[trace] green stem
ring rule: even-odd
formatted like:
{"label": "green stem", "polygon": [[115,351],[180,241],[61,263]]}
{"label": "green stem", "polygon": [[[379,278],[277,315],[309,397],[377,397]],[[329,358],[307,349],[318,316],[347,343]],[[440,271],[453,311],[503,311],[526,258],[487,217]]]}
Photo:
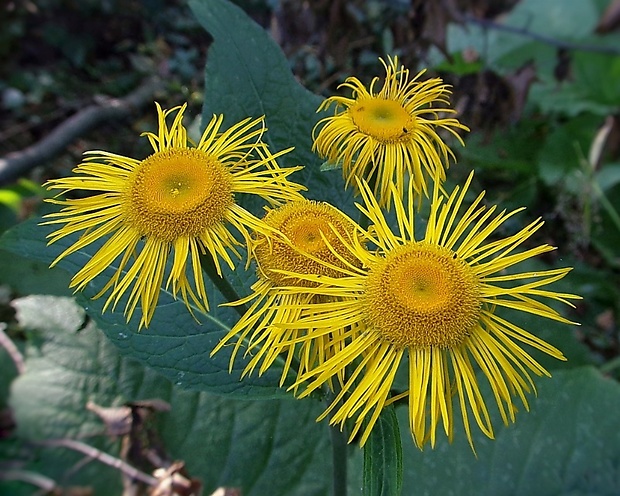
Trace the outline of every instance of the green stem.
{"label": "green stem", "polygon": [[[334,496],[346,496],[347,492],[347,441],[344,432],[336,425],[329,425],[332,448],[332,458],[333,474],[332,487]],[[326,397],[330,405],[337,393],[329,393]],[[334,409],[329,417],[331,419],[337,409]]]}
{"label": "green stem", "polygon": [[332,446],[333,482],[332,482],[333,492],[334,496],[346,496],[347,490],[347,445],[345,436],[338,426],[334,425],[330,427],[330,434]]}
{"label": "green stem", "polygon": [[[241,299],[234,287],[225,279],[219,275],[211,254],[204,254],[200,256],[201,266],[209,278],[220,292],[230,303]],[[247,312],[247,305],[235,305],[233,307],[238,314],[242,316]]]}
{"label": "green stem", "polygon": [[[238,301],[241,298],[230,282],[223,278],[217,273],[217,269],[210,254],[203,254],[200,259],[202,268],[223,296],[230,302]],[[245,305],[235,305],[233,307],[240,317],[244,317],[249,307]],[[300,363],[298,359],[292,358],[290,366],[292,371],[298,371],[300,368]]]}

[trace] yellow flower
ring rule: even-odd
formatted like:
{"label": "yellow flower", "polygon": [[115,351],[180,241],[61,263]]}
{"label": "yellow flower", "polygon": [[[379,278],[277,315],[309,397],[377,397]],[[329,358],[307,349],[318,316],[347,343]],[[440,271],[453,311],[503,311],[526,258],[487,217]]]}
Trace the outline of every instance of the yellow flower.
{"label": "yellow flower", "polygon": [[[111,290],[104,307],[115,307],[123,295],[128,293],[125,311],[128,322],[139,303],[142,310],[140,327],[149,325],[156,307],[164,276],[167,271],[166,288],[171,287],[174,297],[179,293],[191,312],[192,304],[202,312],[209,309],[200,260],[201,255],[207,253],[212,257],[217,270],[221,274],[220,260],[234,268],[230,253],[241,256],[236,248],[240,243],[228,228],[234,227],[247,242],[250,230],[266,233],[270,229],[236,202],[236,194],[243,193],[257,195],[272,205],[301,198],[299,192],[303,187],[289,181],[288,176],[300,167],[281,169],[274,160],[289,150],[272,155],[261,139],[265,129],[262,119],[246,119],[220,133],[223,116],[213,116],[197,144],[191,147],[182,120],[186,105],[163,111],[158,104],[159,133],[145,133],[155,152],[143,161],[103,151],[92,151],[74,170],[76,176],[49,181],[45,186],[63,195],[77,189],[98,192],[88,198],[48,200],[65,208],[45,217],[53,219],[44,224],[65,224],[47,237],[53,243],[68,235],[81,232],[79,239],[60,254],[52,264],[96,241],[103,240],[103,244],[71,280],[71,287],[79,291],[109,266],[115,266],[115,274],[95,297],[99,297]],[[176,112],[172,124],[168,127],[166,119]]]}
{"label": "yellow flower", "polygon": [[[300,397],[305,397],[335,375],[350,372],[341,391],[320,419],[331,413],[330,423],[343,425],[347,419],[356,416],[350,441],[361,431],[361,445],[365,443],[384,406],[408,396],[409,427],[415,443],[420,449],[428,440],[434,447],[437,426],[441,423],[447,436],[452,439],[454,424],[452,398],[456,394],[467,438],[472,446],[471,418],[488,437],[494,436],[485,398],[480,391],[479,377],[487,378],[504,424],[515,420],[515,397],[528,409],[526,394],[536,390],[530,374],[550,375],[525,349],[530,347],[561,360],[565,359],[560,351],[499,314],[496,310],[502,308],[533,314],[565,323],[571,322],[539,299],[546,299],[567,303],[578,296],[553,291],[544,287],[564,277],[571,268],[519,272],[511,269],[517,264],[554,249],[548,245],[518,250],[543,224],[539,218],[512,236],[489,240],[499,227],[520,210],[496,212],[496,207],[486,208],[481,193],[465,212],[460,214],[462,203],[471,181],[471,175],[463,189],[456,188],[447,198],[440,196],[436,182],[428,223],[422,236],[416,236],[413,188],[408,187],[408,205],[401,201],[393,186],[398,232],[392,231],[369,187],[360,181],[360,188],[366,207],[359,207],[369,218],[372,224],[367,236],[377,249],[370,252],[354,239],[348,249],[358,257],[359,270],[353,263],[337,278],[296,276],[320,284],[307,292],[334,297],[334,301],[309,305],[289,328],[308,329],[303,336],[282,345],[320,337],[326,333],[342,330],[340,336],[348,342],[323,363],[299,377],[297,387],[304,381],[309,381]],[[403,393],[389,398],[398,366],[408,356],[409,387]]]}
{"label": "yellow flower", "polygon": [[[283,384],[292,364],[298,362],[298,374],[311,369],[336,353],[342,344],[338,336],[339,330],[320,336],[315,340],[305,340],[299,350],[286,342],[297,339],[304,334],[303,330],[289,330],[279,325],[295,322],[299,317],[302,309],[313,301],[331,301],[330,297],[321,297],[306,293],[305,288],[316,287],[316,283],[299,278],[286,276],[280,271],[293,272],[319,276],[340,277],[340,269],[358,261],[339,238],[350,240],[357,231],[357,225],[343,213],[331,205],[308,200],[299,200],[269,211],[264,218],[265,223],[282,234],[280,239],[257,233],[252,241],[251,247],[258,266],[258,281],[252,286],[253,294],[233,304],[253,303],[242,317],[212,352],[212,356],[231,340],[236,340],[230,361],[231,369],[237,354],[244,343],[248,346],[245,354],[253,355],[242,375],[249,374],[259,365],[259,374],[264,373],[282,353],[286,356],[280,384]],[[277,287],[293,287],[292,293],[283,295],[277,292]]]}
{"label": "yellow flower", "polygon": [[443,129],[453,135],[463,144],[456,130],[469,130],[454,118],[440,116],[456,112],[448,106],[449,87],[438,78],[418,82],[424,70],[410,80],[409,71],[404,66],[398,67],[398,58],[388,58],[388,63],[380,59],[386,70],[384,84],[380,91],[375,92],[374,87],[380,78],[373,79],[368,90],[356,77],[349,77],[341,86],[351,89],[353,98],[335,96],[326,99],[317,111],[325,110],[335,103],[335,115],[320,120],[315,129],[313,150],[333,163],[341,163],[347,186],[351,183],[356,187],[355,177],[364,178],[372,185],[380,206],[390,208],[392,191],[390,185],[394,183],[397,191],[405,191],[406,179],[410,177],[415,193],[428,196],[427,177],[445,179],[445,170],[453,153],[440,137],[438,130]]}

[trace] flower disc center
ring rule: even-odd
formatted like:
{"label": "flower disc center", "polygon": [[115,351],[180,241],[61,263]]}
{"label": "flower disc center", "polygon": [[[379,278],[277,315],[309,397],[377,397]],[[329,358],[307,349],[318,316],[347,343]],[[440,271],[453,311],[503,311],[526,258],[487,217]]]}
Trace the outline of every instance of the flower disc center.
{"label": "flower disc center", "polygon": [[327,204],[310,201],[290,202],[276,210],[270,211],[264,218],[265,222],[282,233],[291,243],[276,239],[260,242],[255,249],[256,258],[264,274],[276,285],[293,285],[305,287],[314,286],[313,282],[292,277],[270,270],[275,269],[304,274],[340,277],[340,272],[308,257],[305,252],[320,260],[341,268],[345,265],[330,249],[328,244],[341,256],[351,264],[357,263],[355,258],[337,237],[333,229],[346,238],[350,236],[354,226],[335,208]]}
{"label": "flower disc center", "polygon": [[368,100],[358,101],[348,110],[354,123],[361,132],[374,138],[382,142],[391,143],[405,140],[414,127],[415,123],[411,115],[398,101],[378,98],[374,98]]}
{"label": "flower disc center", "polygon": [[191,237],[198,236],[206,229],[222,221],[233,202],[232,187],[232,176],[220,162],[201,150],[192,148],[174,148],[157,152],[141,162],[130,181],[126,214],[129,220],[143,236],[152,236],[165,241],[171,242],[180,237]]}
{"label": "flower disc center", "polygon": [[481,304],[480,284],[472,268],[449,250],[438,246],[422,242],[405,245],[395,250],[370,270],[366,285],[365,305],[368,322],[375,329],[389,342],[402,347],[425,347],[436,346],[444,348],[456,346],[462,342],[479,319]]}
{"label": "flower disc center", "polygon": [[282,227],[295,247],[303,251],[313,254],[327,248],[326,244],[323,239],[322,234],[332,243],[336,237],[329,226],[328,219],[315,216],[316,215],[309,215],[307,216],[292,218],[286,223]]}

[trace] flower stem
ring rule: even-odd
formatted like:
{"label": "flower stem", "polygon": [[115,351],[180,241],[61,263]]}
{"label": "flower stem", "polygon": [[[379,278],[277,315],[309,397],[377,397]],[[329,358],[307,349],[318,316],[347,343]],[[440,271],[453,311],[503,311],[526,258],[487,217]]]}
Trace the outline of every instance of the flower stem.
{"label": "flower stem", "polygon": [[[333,496],[346,496],[347,492],[347,441],[344,432],[336,425],[329,425],[332,448],[332,463],[333,469],[332,480]],[[330,393],[325,396],[330,404],[337,394]],[[333,415],[333,412],[330,419]]]}
{"label": "flower stem", "polygon": [[[363,177],[365,178],[370,190],[374,192],[378,179],[378,170],[375,170],[370,176],[369,173],[371,169],[371,163],[367,167]],[[360,216],[358,222],[359,226],[366,230],[369,226],[370,220],[366,215],[360,212]]]}
{"label": "flower stem", "polygon": [[[230,283],[230,282],[219,275],[212,257],[209,253],[205,254],[201,254],[200,259],[201,265],[203,269],[218,290],[230,303],[241,299],[234,287]],[[240,316],[244,315],[247,309],[247,305],[234,305],[233,307]]]}
{"label": "flower stem", "polygon": [[334,496],[346,496],[347,492],[347,441],[342,431],[337,426],[333,425],[328,428],[331,435],[332,447],[332,452],[333,476],[332,485],[334,492]]}

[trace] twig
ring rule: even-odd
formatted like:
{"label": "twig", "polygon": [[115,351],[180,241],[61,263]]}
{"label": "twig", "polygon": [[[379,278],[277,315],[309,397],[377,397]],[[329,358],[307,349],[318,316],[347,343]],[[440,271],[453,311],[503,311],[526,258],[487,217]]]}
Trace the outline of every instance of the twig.
{"label": "twig", "polygon": [[45,491],[45,494],[49,494],[58,489],[58,487],[55,481],[41,474],[35,472],[16,469],[10,469],[8,470],[0,470],[0,480],[9,481],[19,481],[28,483]]}
{"label": "twig", "polygon": [[612,55],[620,55],[620,49],[609,46],[601,46],[589,44],[582,44],[560,40],[541,34],[533,32],[527,29],[499,23],[491,20],[478,18],[470,14],[462,14],[460,18],[464,22],[482,27],[486,29],[492,29],[506,32],[530,38],[539,42],[563,49],[579,51],[594,52]]}
{"label": "twig", "polygon": [[[24,122],[20,124],[14,124],[7,128],[0,130],[0,142],[4,142],[14,137],[26,132],[27,132],[41,123],[33,120],[34,121]],[[66,114],[66,110],[60,107],[58,107],[45,114],[44,119],[50,120],[60,118]]]}
{"label": "twig", "polygon": [[14,343],[6,333],[4,332],[7,326],[7,323],[0,323],[0,344],[7,352],[10,357],[14,363],[18,374],[24,373],[25,369],[24,359],[22,355]]}
{"label": "twig", "polygon": [[82,453],[105,464],[115,468],[127,476],[140,481],[151,486],[157,486],[158,482],[156,478],[142,472],[125,462],[93,447],[84,443],[70,439],[58,439],[54,440],[46,440],[35,443],[47,447],[63,447],[77,451]]}
{"label": "twig", "polygon": [[135,90],[122,98],[101,98],[99,103],[87,107],[69,118],[59,125],[42,140],[22,150],[13,152],[0,159],[0,185],[6,184],[18,178],[34,167],[52,158],[64,150],[73,140],[89,131],[105,121],[127,117],[143,106],[151,102],[155,93],[162,87],[162,82],[157,78],[148,80]]}

